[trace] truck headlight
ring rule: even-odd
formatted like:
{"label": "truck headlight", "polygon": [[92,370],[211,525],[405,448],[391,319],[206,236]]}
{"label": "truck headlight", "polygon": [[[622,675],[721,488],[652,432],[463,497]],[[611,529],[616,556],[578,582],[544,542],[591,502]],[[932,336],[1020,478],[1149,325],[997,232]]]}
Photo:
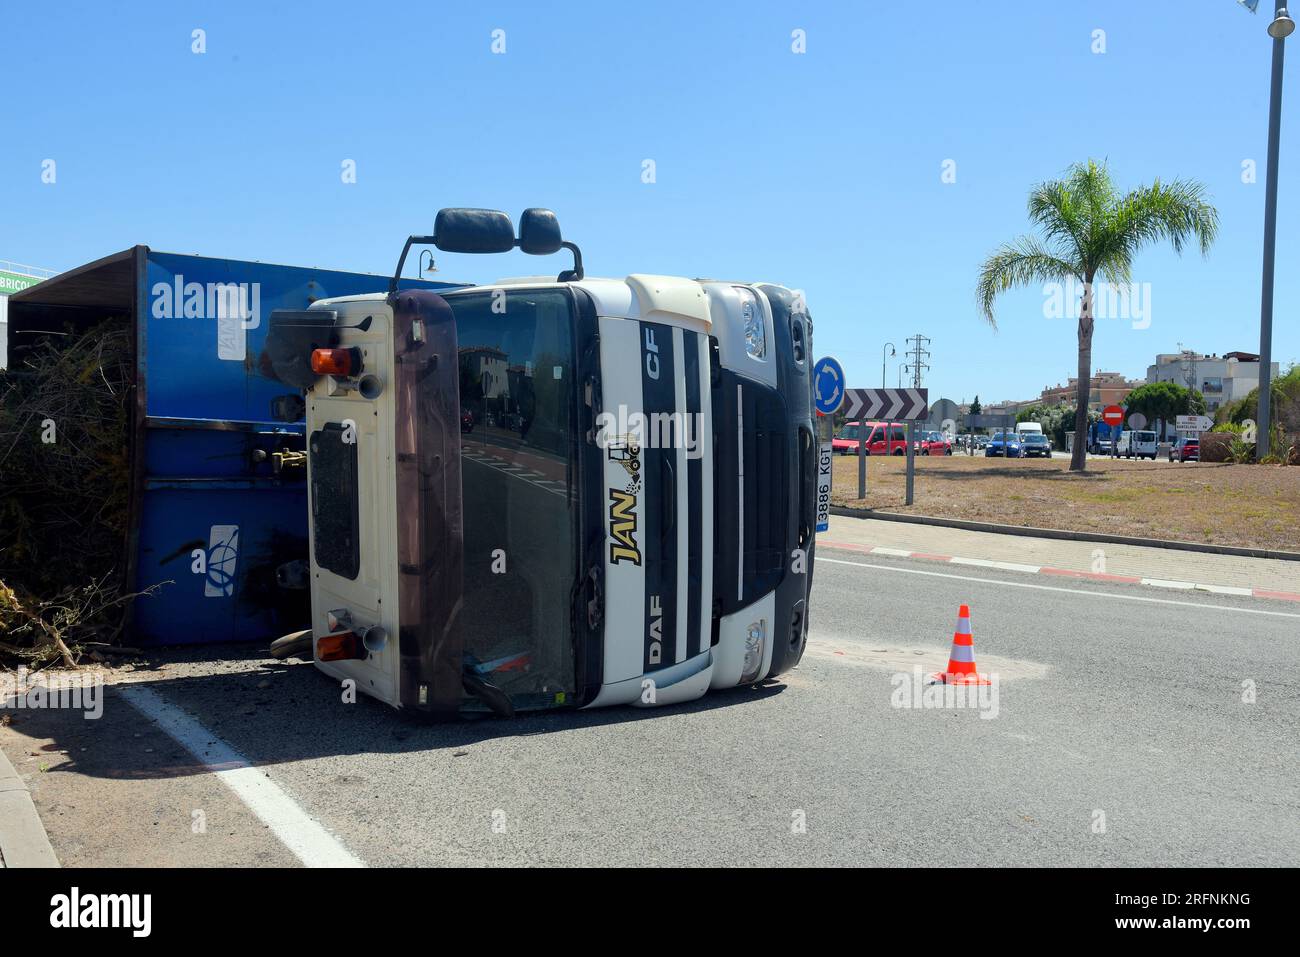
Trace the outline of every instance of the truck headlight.
{"label": "truck headlight", "polygon": [[752,292],[745,290],[741,292],[744,299],[742,306],[742,315],[747,354],[760,360],[766,358],[766,337],[762,311]]}
{"label": "truck headlight", "polygon": [[751,683],[758,679],[763,660],[766,637],[766,621],[762,619],[751,624],[748,628],[745,635],[745,655],[740,684]]}

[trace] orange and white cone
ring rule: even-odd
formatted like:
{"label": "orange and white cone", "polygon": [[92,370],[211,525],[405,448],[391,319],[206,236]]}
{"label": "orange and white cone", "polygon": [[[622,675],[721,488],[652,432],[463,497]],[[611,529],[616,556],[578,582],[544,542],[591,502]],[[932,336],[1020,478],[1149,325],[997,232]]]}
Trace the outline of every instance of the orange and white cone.
{"label": "orange and white cone", "polygon": [[984,685],[992,684],[988,678],[977,671],[973,651],[973,640],[968,605],[962,604],[959,610],[957,629],[954,635],[947,671],[934,673],[930,676],[933,681],[948,684]]}

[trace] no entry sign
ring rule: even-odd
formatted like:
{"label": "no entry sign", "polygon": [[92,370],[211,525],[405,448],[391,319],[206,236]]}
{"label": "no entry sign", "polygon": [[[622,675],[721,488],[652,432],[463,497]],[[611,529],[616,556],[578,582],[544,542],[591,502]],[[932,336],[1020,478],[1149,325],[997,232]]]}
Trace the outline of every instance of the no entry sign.
{"label": "no entry sign", "polygon": [[1119,405],[1112,405],[1105,408],[1102,415],[1103,422],[1112,427],[1121,425],[1124,419],[1124,411]]}

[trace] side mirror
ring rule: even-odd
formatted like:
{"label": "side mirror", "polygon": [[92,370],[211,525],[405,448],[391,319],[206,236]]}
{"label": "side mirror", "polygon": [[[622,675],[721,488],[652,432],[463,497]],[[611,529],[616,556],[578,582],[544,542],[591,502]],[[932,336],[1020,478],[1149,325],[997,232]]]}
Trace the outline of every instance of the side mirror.
{"label": "side mirror", "polygon": [[435,223],[434,244],[439,249],[446,252],[482,254],[507,252],[515,247],[515,235],[512,221],[506,213],[495,210],[464,208],[445,208],[438,212]]}
{"label": "side mirror", "polygon": [[549,255],[558,252],[562,247],[563,240],[557,218],[553,211],[541,208],[529,208],[524,211],[520,218],[518,246],[524,253],[532,255]]}

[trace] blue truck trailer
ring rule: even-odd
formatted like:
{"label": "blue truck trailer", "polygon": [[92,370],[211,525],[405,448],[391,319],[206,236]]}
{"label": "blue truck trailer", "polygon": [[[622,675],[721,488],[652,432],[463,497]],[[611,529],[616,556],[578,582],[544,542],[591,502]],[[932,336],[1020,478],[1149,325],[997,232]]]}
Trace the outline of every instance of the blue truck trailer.
{"label": "blue truck trailer", "polygon": [[[278,357],[267,346],[268,318],[273,310],[304,310],[319,299],[384,291],[389,277],[161,252],[139,245],[61,274],[10,297],[7,336],[11,368],[20,364],[23,350],[39,337],[118,321],[131,330],[133,375],[128,447],[130,485],[121,564],[129,593],[159,587],[132,603],[126,621],[127,640],[142,645],[268,640],[310,624],[309,592],[277,581],[277,569],[308,559],[308,513],[301,392],[277,378]],[[429,289],[449,288],[456,284],[409,280],[407,286]]]}

